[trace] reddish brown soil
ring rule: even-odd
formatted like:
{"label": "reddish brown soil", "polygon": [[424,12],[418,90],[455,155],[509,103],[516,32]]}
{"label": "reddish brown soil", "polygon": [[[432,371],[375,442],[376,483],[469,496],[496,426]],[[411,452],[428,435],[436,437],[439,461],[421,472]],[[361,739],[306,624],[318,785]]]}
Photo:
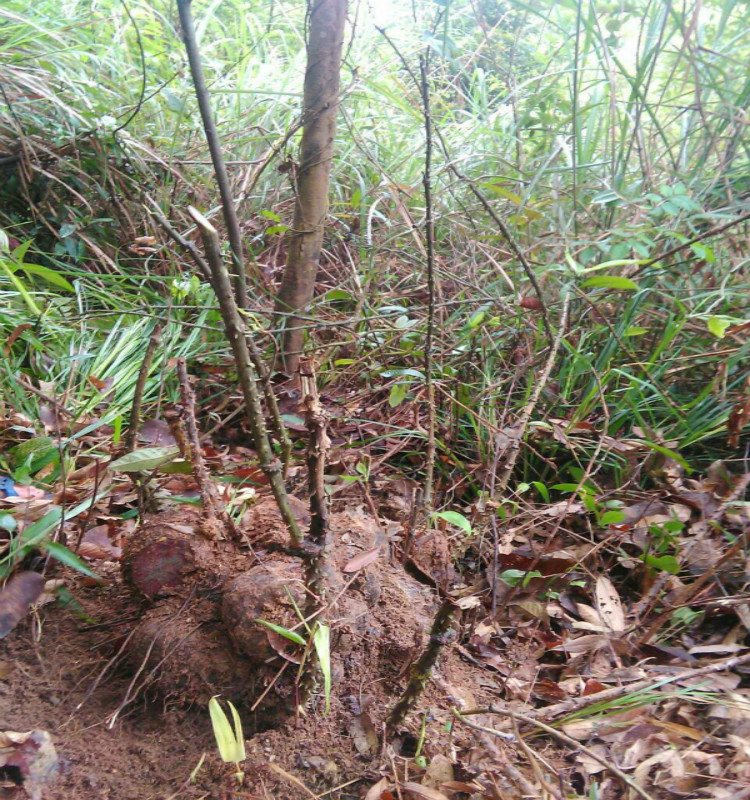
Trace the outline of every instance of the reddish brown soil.
{"label": "reddish brown soil", "polygon": [[[328,616],[333,632],[333,693],[330,713],[325,714],[323,698],[318,692],[304,718],[295,717],[295,664],[289,663],[280,680],[273,681],[285,661],[273,651],[270,663],[259,665],[246,658],[248,695],[237,703],[249,739],[245,787],[236,790],[231,767],[218,759],[205,703],[212,690],[180,692],[179,674],[183,660],[207,665],[201,680],[223,655],[215,640],[196,658],[195,652],[164,665],[165,680],[153,681],[142,691],[139,684],[153,669],[151,662],[143,669],[139,648],[134,659],[132,630],[149,630],[142,621],[158,611],[171,614],[169,605],[152,608],[124,586],[117,564],[105,564],[98,570],[107,580],[105,587],[88,587],[63,571],[86,619],[51,603],[29,617],[6,639],[0,652],[0,730],[49,730],[60,760],[60,775],[42,796],[51,799],[165,800],[169,798],[308,798],[315,794],[333,798],[362,798],[379,776],[397,773],[402,780],[418,779],[420,769],[398,757],[412,755],[422,722],[426,718],[422,756],[447,755],[465,759],[466,780],[472,773],[474,734],[464,728],[450,731],[451,705],[480,705],[498,697],[500,686],[488,672],[464,660],[457,650],[448,646],[419,706],[421,713],[413,717],[400,736],[383,745],[382,729],[386,714],[403,689],[408,666],[424,645],[434,607],[434,591],[384,556],[361,571],[354,580],[342,567],[371,546],[378,529],[358,511],[336,515],[332,530],[339,543],[334,550],[331,580],[341,597]],[[218,613],[219,604],[205,596],[191,601],[182,613],[206,630],[214,623],[205,618]],[[267,542],[276,539],[275,520],[265,518],[261,529]],[[204,752],[208,755],[193,785],[188,779]],[[0,797],[24,797],[23,790],[0,789]],[[260,550],[270,567],[281,557]],[[267,688],[266,698],[254,712],[251,707]],[[222,632],[221,648],[229,641]]]}

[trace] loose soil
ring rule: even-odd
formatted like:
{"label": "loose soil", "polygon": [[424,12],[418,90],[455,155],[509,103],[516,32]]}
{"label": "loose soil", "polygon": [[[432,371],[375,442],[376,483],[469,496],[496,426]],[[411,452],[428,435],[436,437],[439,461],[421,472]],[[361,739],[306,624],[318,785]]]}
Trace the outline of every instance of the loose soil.
{"label": "loose soil", "polygon": [[[258,616],[288,627],[296,622],[289,596],[300,597],[301,567],[278,547],[284,535],[274,507],[263,501],[244,521],[253,549],[237,556],[221,586],[201,585],[197,592],[147,601],[132,590],[114,561],[96,564],[106,584],[99,587],[63,571],[78,608],[43,605],[6,639],[0,657],[0,725],[2,730],[47,730],[59,756],[59,775],[43,792],[43,798],[141,800],[176,798],[360,798],[383,774],[418,779],[421,770],[412,762],[406,775],[402,756],[413,756],[424,721],[422,756],[449,755],[463,764],[448,768],[455,779],[469,780],[482,756],[472,751],[473,735],[467,728],[450,731],[451,707],[484,705],[499,697],[500,681],[447,646],[414,718],[384,746],[382,734],[386,714],[405,687],[409,664],[425,645],[437,596],[428,574],[410,575],[383,549],[377,560],[355,573],[345,571],[353,558],[373,548],[383,530],[357,507],[332,516],[333,547],[328,576],[334,604],[327,613],[332,628],[334,689],[328,714],[320,686],[304,716],[296,715],[295,678],[299,653],[290,652],[286,640],[254,622]],[[235,698],[249,741],[245,786],[235,789],[232,765],[224,765],[217,756],[206,705],[211,695],[222,692]],[[24,797],[24,790],[6,783],[0,797]],[[204,753],[206,758],[193,783],[189,779]],[[279,593],[279,586],[289,586],[291,593]],[[441,549],[431,540],[430,552]]]}

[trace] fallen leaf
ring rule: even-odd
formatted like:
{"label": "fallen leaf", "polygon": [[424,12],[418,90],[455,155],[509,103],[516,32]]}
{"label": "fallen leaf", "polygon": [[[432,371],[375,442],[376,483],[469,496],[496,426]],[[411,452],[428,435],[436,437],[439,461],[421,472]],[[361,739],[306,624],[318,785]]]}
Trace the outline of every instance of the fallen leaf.
{"label": "fallen leaf", "polygon": [[595,592],[598,612],[602,619],[610,630],[615,633],[620,633],[624,632],[626,626],[625,621],[625,616],[621,601],[618,593],[612,582],[607,577],[602,575],[597,578]]}
{"label": "fallen leaf", "polygon": [[364,800],[382,800],[384,792],[389,789],[389,781],[385,778],[381,778],[377,783],[370,787],[365,796]]}
{"label": "fallen leaf", "polygon": [[411,782],[401,783],[401,788],[407,792],[413,798],[417,798],[417,800],[450,800],[445,794],[433,788]]}
{"label": "fallen leaf", "polygon": [[454,771],[451,759],[441,754],[437,754],[431,760],[422,779],[422,785],[428,787],[436,789],[441,785],[454,780]]}
{"label": "fallen leaf", "polygon": [[380,551],[380,547],[377,547],[361,553],[349,560],[343,568],[343,572],[348,573],[356,572],[364,568],[376,560]]}
{"label": "fallen leaf", "polygon": [[25,616],[30,605],[38,599],[45,587],[45,579],[41,574],[31,571],[17,573],[0,592],[0,639],[4,638]]}

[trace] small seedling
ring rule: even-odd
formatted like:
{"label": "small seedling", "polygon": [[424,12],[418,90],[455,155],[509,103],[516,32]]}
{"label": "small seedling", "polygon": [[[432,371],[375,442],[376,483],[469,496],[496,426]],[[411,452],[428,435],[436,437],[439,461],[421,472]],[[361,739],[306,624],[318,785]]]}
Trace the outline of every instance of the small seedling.
{"label": "small seedling", "polygon": [[237,770],[235,774],[238,783],[242,783],[244,779],[244,773],[240,768],[240,764],[245,760],[246,755],[242,724],[238,713],[231,701],[227,701],[233,717],[233,726],[215,696],[209,702],[209,711],[213,730],[220,756],[225,763],[234,763]]}

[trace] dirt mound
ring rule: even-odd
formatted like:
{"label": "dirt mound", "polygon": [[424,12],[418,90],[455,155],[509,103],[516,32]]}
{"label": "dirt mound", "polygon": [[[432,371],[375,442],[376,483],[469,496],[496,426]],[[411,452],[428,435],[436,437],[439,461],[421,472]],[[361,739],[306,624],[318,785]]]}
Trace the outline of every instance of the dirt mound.
{"label": "dirt mound", "polygon": [[[113,563],[103,568],[109,585],[74,589],[85,621],[51,605],[40,612],[45,625],[22,625],[11,638],[0,708],[4,729],[49,729],[60,756],[60,776],[46,797],[141,799],[159,797],[229,797],[232,770],[218,760],[205,706],[215,693],[235,700],[249,740],[245,797],[299,798],[325,792],[344,799],[364,796],[364,788],[392,769],[394,752],[414,755],[418,736],[404,732],[384,745],[383,732],[386,714],[404,689],[409,665],[424,646],[437,603],[429,579],[419,580],[392,559],[378,523],[356,507],[331,515],[332,549],[326,572],[330,598],[325,613],[331,627],[333,688],[328,714],[321,684],[302,714],[298,708],[298,670],[302,649],[257,620],[303,631],[296,609],[304,608],[303,562],[287,548],[280,521],[271,501],[262,501],[245,520],[263,525],[245,529],[252,550],[196,538],[197,515],[182,511],[151,518],[126,544],[122,572]],[[423,755],[446,753],[459,741],[451,726],[450,705],[491,699],[491,681],[448,646],[422,701],[425,714],[414,722],[416,734],[424,722]],[[202,752],[209,754],[193,785],[186,783]],[[146,552],[150,571],[134,569],[134,559]],[[167,571],[156,568],[165,551],[170,553]],[[145,576],[148,593],[141,592],[134,575]],[[169,573],[168,585],[157,580]]]}

